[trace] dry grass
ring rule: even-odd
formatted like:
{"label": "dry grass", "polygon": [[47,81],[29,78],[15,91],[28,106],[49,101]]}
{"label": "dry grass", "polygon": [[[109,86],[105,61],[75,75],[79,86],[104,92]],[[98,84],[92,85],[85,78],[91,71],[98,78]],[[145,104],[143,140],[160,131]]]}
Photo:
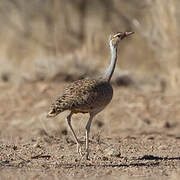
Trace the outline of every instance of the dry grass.
{"label": "dry grass", "polygon": [[[56,0],[52,1],[30,1],[18,0],[12,1],[6,0],[0,2],[0,22],[1,28],[0,32],[1,48],[0,54],[1,56],[0,61],[2,65],[0,68],[0,73],[2,81],[19,82],[30,80],[33,81],[45,79],[51,79],[66,73],[78,78],[95,72],[98,74],[102,73],[109,62],[109,50],[107,40],[110,33],[118,31],[133,30],[137,34],[120,44],[118,68],[116,70],[118,77],[120,72],[127,72],[130,77],[140,86],[148,83],[151,90],[155,86],[161,86],[162,82],[168,87],[176,87],[179,83],[179,51],[179,25],[178,20],[180,16],[176,8],[179,4],[178,0],[174,0],[169,4],[167,0],[139,1],[118,1],[114,0],[108,1],[89,1],[85,0],[75,1]],[[78,66],[78,64],[83,64],[83,66]]]}

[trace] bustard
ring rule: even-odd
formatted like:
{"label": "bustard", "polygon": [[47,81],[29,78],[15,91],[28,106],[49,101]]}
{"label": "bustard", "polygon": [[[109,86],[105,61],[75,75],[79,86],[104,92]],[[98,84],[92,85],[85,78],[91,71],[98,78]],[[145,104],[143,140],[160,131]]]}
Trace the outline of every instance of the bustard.
{"label": "bustard", "polygon": [[89,135],[92,119],[109,104],[112,98],[113,94],[113,90],[110,81],[114,71],[117,59],[117,50],[119,42],[126,37],[134,33],[135,32],[119,32],[115,34],[110,36],[109,41],[110,48],[111,52],[111,61],[109,66],[104,76],[98,79],[84,79],[75,81],[65,88],[63,95],[57,98],[55,102],[52,104],[51,109],[47,116],[48,117],[54,117],[60,113],[66,110],[70,110],[70,114],[67,117],[67,121],[70,128],[77,144],[77,149],[78,153],[82,156],[81,148],[80,143],[72,127],[71,122],[71,118],[74,113],[89,113],[89,119],[86,126],[86,159],[88,159],[89,153]]}

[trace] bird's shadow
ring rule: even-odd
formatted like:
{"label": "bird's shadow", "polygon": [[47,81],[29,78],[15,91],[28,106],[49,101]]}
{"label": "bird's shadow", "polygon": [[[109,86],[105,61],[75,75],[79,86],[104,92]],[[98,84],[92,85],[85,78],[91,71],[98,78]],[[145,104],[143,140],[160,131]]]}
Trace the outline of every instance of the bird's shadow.
{"label": "bird's shadow", "polygon": [[[88,162],[84,163],[80,163],[82,162],[76,163],[62,164],[58,164],[59,167],[69,168],[78,167],[144,167],[151,167],[160,166],[161,162],[165,161],[180,160],[180,157],[163,157],[151,155],[145,155],[143,156],[138,158],[128,159],[130,160],[126,159],[127,162],[125,163],[99,163],[101,164]],[[131,163],[128,163],[128,161],[131,161]],[[137,162],[132,162],[132,161],[136,161]],[[146,162],[141,162],[141,161],[145,161]]]}
{"label": "bird's shadow", "polygon": [[[126,158],[125,157],[126,161],[125,163],[102,163],[87,161],[83,162],[81,161],[74,163],[60,163],[56,164],[56,168],[71,168],[78,167],[82,168],[91,167],[104,167],[102,168],[110,167],[114,168],[115,167],[125,167],[129,168],[134,167],[156,167],[161,165],[161,162],[165,162],[170,161],[180,160],[180,157],[163,157],[151,155],[145,155],[143,156],[138,158],[134,158],[130,159]],[[11,162],[7,160],[5,161],[0,161],[0,167],[5,167],[18,168],[22,168],[22,166],[27,165],[25,164],[31,162],[31,160],[25,160],[21,159],[23,160],[19,163],[18,164],[10,163]],[[36,156],[35,158],[31,158],[33,159],[37,158]],[[141,162],[141,161],[145,161],[146,162]],[[49,156],[48,158],[50,158]],[[43,157],[44,159],[44,156]],[[135,162],[132,162],[133,161]]]}
{"label": "bird's shadow", "polygon": [[157,160],[155,161],[162,160],[166,161],[171,160],[180,160],[180,157],[163,157],[151,155],[145,155],[136,159],[137,160]]}

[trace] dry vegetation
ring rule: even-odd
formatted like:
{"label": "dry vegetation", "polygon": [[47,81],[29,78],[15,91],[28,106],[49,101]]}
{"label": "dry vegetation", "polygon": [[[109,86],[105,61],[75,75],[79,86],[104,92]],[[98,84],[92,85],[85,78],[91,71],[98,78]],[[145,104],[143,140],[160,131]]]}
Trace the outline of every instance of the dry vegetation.
{"label": "dry vegetation", "polygon": [[180,39],[179,30],[180,25],[178,20],[180,16],[177,8],[180,2],[176,0],[172,0],[170,4],[168,0],[143,0],[145,1],[133,0],[124,1],[114,0],[97,1],[81,0],[76,1],[70,0],[37,1],[9,0],[4,0],[0,2],[0,11],[1,27],[0,34],[1,46],[1,56],[0,61],[2,65],[0,69],[1,80],[9,80],[17,83],[28,80],[32,81],[53,78],[57,76],[59,77],[64,74],[68,74],[77,78],[87,74],[102,73],[108,63],[109,57],[109,52],[107,40],[110,33],[118,31],[131,30],[135,31],[137,35],[122,43],[119,49],[120,58],[116,72],[116,77],[124,73],[128,75],[141,86],[147,82],[152,84],[151,88],[157,85],[161,91],[162,81],[168,87],[176,89],[179,84],[179,51],[178,53]]}
{"label": "dry vegetation", "polygon": [[[1,179],[106,179],[170,179],[175,180],[180,179],[180,114],[179,110],[180,104],[179,92],[180,62],[180,42],[180,13],[178,8],[180,4],[179,0],[125,0],[106,0],[102,1],[88,0],[33,0],[29,1],[21,0],[1,0],[0,5],[0,88],[0,175]],[[53,99],[62,92],[67,83],[86,76],[95,77],[103,73],[109,62],[109,49],[107,41],[110,32],[132,30],[137,33],[120,44],[118,62],[112,83],[114,87],[114,97],[112,103],[94,119],[92,126],[90,147],[92,160],[88,162],[78,157],[75,143],[67,127],[65,120],[67,113],[63,113],[54,119],[45,119],[48,108]],[[73,125],[84,146],[84,129],[88,116],[79,114],[73,117]]]}

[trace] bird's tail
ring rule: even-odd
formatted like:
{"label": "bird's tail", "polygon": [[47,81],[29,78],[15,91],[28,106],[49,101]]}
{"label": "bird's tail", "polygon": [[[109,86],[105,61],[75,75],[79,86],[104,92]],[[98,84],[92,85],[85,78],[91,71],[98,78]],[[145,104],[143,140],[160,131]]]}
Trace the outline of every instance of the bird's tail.
{"label": "bird's tail", "polygon": [[52,108],[48,113],[46,117],[49,118],[57,116],[58,114],[66,110],[66,109],[63,108],[63,109],[58,108],[54,107],[52,107]]}
{"label": "bird's tail", "polygon": [[48,112],[47,117],[48,118],[55,117],[56,116],[60,113],[64,111],[62,108],[62,110],[58,110],[54,107]]}
{"label": "bird's tail", "polygon": [[60,113],[68,109],[68,103],[63,102],[63,100],[60,96],[60,98],[58,98],[54,104],[52,104],[51,108],[47,115],[47,118],[55,117],[56,116]]}

